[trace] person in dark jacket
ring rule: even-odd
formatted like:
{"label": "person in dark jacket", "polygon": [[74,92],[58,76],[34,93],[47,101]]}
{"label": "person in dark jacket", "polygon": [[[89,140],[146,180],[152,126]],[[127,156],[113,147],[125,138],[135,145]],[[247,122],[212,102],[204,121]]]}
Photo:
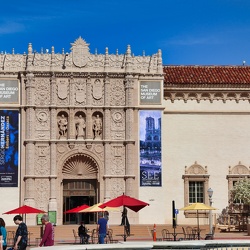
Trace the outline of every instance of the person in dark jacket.
{"label": "person in dark jacket", "polygon": [[89,243],[89,239],[90,237],[87,233],[88,230],[87,229],[85,226],[84,222],[82,221],[79,227],[78,228],[78,235],[80,238],[80,243],[84,244],[88,244]]}
{"label": "person in dark jacket", "polygon": [[26,250],[28,241],[28,230],[26,225],[23,221],[23,220],[22,216],[18,215],[16,215],[13,219],[14,223],[17,225],[18,225],[14,239],[14,244],[13,249],[16,250]]}

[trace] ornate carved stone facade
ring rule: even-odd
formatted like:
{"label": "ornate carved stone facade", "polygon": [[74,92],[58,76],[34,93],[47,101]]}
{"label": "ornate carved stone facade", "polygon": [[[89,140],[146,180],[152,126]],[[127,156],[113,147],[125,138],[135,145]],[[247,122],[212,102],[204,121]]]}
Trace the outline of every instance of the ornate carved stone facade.
{"label": "ornate carved stone facade", "polygon": [[[71,53],[56,53],[53,46],[50,54],[48,51],[39,53],[33,51],[32,44],[28,45],[28,53],[23,55],[15,54],[0,54],[0,77],[19,79],[21,87],[21,104],[12,107],[20,109],[22,125],[21,136],[21,199],[25,204],[41,208],[46,211],[57,211],[57,223],[61,225],[63,214],[63,180],[96,180],[95,200],[101,202],[126,192],[127,195],[138,197],[138,130],[134,129],[138,122],[138,84],[140,80],[163,80],[162,58],[160,49],[156,54],[149,56],[133,56],[129,45],[125,54],[109,54],[107,47],[104,54],[90,54],[89,45],[80,37],[72,44]],[[134,161],[128,161],[128,157]]]}

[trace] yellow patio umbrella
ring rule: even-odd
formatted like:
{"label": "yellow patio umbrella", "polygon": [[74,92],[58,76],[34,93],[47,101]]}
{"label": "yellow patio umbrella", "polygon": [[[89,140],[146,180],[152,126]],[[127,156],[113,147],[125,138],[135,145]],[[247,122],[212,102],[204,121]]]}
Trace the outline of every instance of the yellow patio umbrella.
{"label": "yellow patio umbrella", "polygon": [[182,208],[178,210],[185,210],[183,211],[190,210],[196,210],[197,216],[197,222],[198,226],[197,224],[198,232],[198,238],[200,241],[200,235],[199,220],[199,210],[216,210],[218,209],[207,205],[203,203],[194,203],[190,205]]}
{"label": "yellow patio umbrella", "polygon": [[119,208],[110,207],[100,208],[99,206],[103,204],[104,203],[98,203],[96,204],[95,204],[91,206],[90,207],[79,211],[80,213],[95,212],[113,211],[119,211]]}

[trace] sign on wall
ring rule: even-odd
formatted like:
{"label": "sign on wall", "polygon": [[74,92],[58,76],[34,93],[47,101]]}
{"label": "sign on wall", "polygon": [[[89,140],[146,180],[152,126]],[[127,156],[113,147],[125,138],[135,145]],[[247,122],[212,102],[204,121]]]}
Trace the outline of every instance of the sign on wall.
{"label": "sign on wall", "polygon": [[18,80],[8,80],[0,79],[0,104],[4,104],[8,103],[9,104],[19,104],[19,91]]}
{"label": "sign on wall", "polygon": [[140,84],[140,104],[154,105],[161,104],[162,96],[161,86],[161,82],[159,81],[152,82],[150,81],[141,81]]}
{"label": "sign on wall", "polygon": [[18,185],[18,129],[18,116],[19,112],[16,110],[0,110],[0,187],[17,187]]}
{"label": "sign on wall", "polygon": [[140,117],[140,186],[162,186],[162,179],[161,175],[162,171],[161,146],[161,111],[143,110],[139,111]]}

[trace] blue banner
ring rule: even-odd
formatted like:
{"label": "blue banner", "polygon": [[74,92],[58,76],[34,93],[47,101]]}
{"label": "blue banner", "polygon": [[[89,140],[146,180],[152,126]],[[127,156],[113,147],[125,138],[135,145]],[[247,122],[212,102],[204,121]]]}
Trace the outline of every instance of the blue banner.
{"label": "blue banner", "polygon": [[18,187],[18,116],[19,112],[16,110],[0,110],[0,187]]}
{"label": "blue banner", "polygon": [[140,112],[140,186],[162,186],[162,169],[161,148],[161,117],[162,111],[142,110]]}

